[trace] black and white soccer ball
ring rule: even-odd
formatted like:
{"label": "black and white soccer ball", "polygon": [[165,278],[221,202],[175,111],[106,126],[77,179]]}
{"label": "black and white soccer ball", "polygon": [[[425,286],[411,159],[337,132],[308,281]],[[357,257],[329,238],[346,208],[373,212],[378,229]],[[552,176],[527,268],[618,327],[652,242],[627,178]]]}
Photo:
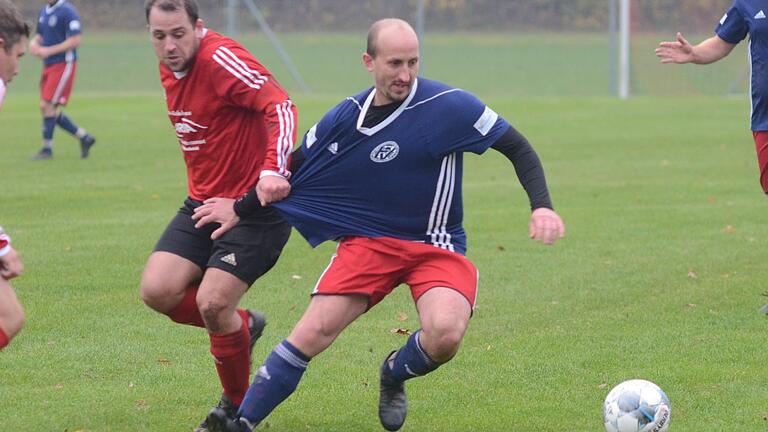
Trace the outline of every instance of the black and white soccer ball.
{"label": "black and white soccer ball", "polygon": [[603,410],[605,428],[607,432],[667,432],[671,418],[671,407],[668,397],[660,387],[650,381],[638,379],[634,379],[620,383],[610,391],[605,400]]}

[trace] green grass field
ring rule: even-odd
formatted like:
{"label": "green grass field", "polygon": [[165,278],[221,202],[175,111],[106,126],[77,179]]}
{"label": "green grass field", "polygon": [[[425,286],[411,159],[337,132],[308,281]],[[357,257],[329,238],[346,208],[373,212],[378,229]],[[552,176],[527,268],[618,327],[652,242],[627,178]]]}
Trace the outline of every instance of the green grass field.
{"label": "green grass field", "polygon": [[[428,74],[474,91],[529,138],[544,162],[554,203],[567,224],[567,237],[551,248],[527,240],[528,201],[508,161],[494,152],[466,158],[464,193],[470,257],[481,271],[478,307],[458,357],[428,377],[408,382],[410,412],[403,431],[600,431],[602,400],[613,385],[632,377],[658,382],[673,402],[672,431],[768,431],[768,373],[765,367],[765,316],[757,312],[764,302],[768,233],[764,218],[767,203],[759,187],[746,98],[703,95],[673,98],[639,97],[623,102],[586,91],[565,97],[536,97],[521,81],[540,82],[535,69],[521,69],[513,82],[499,75],[465,77],[468,64],[451,71],[439,67],[439,54],[426,54]],[[34,163],[27,160],[39,147],[39,122],[34,86],[40,66],[26,59],[26,76],[14,81],[0,119],[1,222],[11,234],[26,263],[26,274],[12,282],[28,314],[28,325],[0,357],[0,430],[25,432],[188,431],[209,411],[220,391],[204,332],[174,324],[145,307],[137,295],[142,266],[160,233],[185,197],[184,165],[164,108],[151,51],[137,35],[116,47],[117,37],[91,38],[91,57],[84,60],[69,114],[99,138],[90,160],[80,161],[76,142],[57,130],[55,160]],[[313,361],[296,393],[267,419],[271,431],[377,431],[378,367],[383,356],[404,343],[406,337],[390,332],[395,328],[417,329],[417,318],[406,288],[402,288],[350,327],[329,350]],[[308,302],[308,295],[332,253],[332,244],[311,250],[295,232],[277,266],[251,289],[242,304],[263,310],[271,321],[254,354],[258,363],[287,335]],[[347,64],[330,63],[304,73],[316,93],[306,95],[295,92],[302,133],[341,98],[370,84],[354,58]],[[481,66],[496,50],[479,48],[477,70],[496,75],[496,69]],[[338,35],[339,51],[356,53],[361,47]],[[711,83],[731,65],[712,66]],[[583,85],[596,90],[605,80],[597,77]],[[494,93],[491,80],[501,80],[504,91]],[[471,37],[454,43],[474,43]]]}

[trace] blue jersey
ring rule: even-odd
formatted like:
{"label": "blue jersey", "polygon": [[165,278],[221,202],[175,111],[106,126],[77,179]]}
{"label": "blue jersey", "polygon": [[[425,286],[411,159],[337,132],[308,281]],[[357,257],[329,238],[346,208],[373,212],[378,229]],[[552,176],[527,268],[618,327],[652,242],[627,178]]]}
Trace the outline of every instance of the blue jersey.
{"label": "blue jersey", "polygon": [[376,90],[370,89],[343,101],[329,112],[306,133],[301,149],[306,159],[292,179],[292,191],[286,199],[274,204],[313,247],[325,241],[348,236],[386,237],[423,242],[462,254],[466,253],[466,236],[462,225],[462,152],[483,153],[509,129],[509,124],[476,98],[465,91],[422,78],[415,81],[410,94],[397,110],[376,126],[367,128],[362,125]]}
{"label": "blue jersey", "polygon": [[[46,5],[40,10],[37,29],[37,33],[42,37],[42,46],[47,47],[59,44],[71,37],[81,33],[81,27],[80,18],[76,9],[65,0],[60,0],[52,6]],[[73,49],[69,51],[48,57],[44,61],[45,66],[59,63],[76,61],[77,55],[76,50]]]}
{"label": "blue jersey", "polygon": [[725,41],[732,44],[737,44],[749,35],[749,51],[751,66],[751,100],[752,104],[751,127],[753,131],[768,131],[768,1],[762,0],[736,0],[720,21],[716,29],[716,34]]}

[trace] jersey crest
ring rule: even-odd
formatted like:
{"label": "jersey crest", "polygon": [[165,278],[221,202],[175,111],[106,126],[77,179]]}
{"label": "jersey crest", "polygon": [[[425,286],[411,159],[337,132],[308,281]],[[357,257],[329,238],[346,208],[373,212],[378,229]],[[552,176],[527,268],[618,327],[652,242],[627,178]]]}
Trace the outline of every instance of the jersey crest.
{"label": "jersey crest", "polygon": [[399,147],[397,143],[393,141],[388,141],[378,145],[372,150],[370,154],[370,158],[373,162],[378,163],[383,163],[391,161],[396,158],[400,151]]}

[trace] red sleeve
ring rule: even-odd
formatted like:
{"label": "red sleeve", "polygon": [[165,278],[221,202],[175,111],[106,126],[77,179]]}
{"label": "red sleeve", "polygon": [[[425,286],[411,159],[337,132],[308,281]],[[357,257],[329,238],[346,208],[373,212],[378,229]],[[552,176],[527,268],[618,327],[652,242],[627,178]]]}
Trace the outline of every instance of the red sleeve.
{"label": "red sleeve", "polygon": [[10,243],[11,239],[10,238],[4,231],[2,227],[0,227],[0,256],[2,256],[9,252],[10,248]]}
{"label": "red sleeve", "polygon": [[271,171],[286,177],[290,177],[289,165],[290,155],[293,149],[297,134],[296,128],[297,110],[285,91],[277,82],[269,71],[258,62],[247,50],[236,44],[222,44],[213,50],[211,68],[212,80],[217,94],[229,103],[251,110],[263,113],[269,135],[262,172]]}

